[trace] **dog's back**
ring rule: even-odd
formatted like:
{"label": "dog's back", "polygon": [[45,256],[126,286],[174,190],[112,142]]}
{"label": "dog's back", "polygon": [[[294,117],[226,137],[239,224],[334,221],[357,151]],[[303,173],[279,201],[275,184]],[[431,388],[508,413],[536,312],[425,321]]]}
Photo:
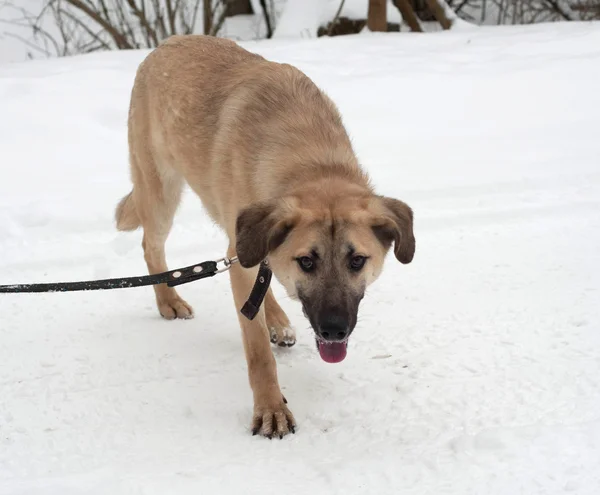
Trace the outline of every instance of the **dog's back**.
{"label": "dog's back", "polygon": [[[275,184],[284,176],[308,164],[348,164],[353,171],[358,171],[355,156],[336,107],[301,71],[289,65],[271,62],[245,50],[230,40],[195,35],[172,37],[152,52],[140,66],[132,94],[129,124],[130,149],[134,155],[142,147],[150,147],[154,165],[161,177],[182,176],[201,198],[210,215],[226,229],[233,226],[223,224],[230,207],[238,208],[242,205],[276,194]],[[132,167],[135,171],[137,159],[132,155]],[[224,189],[223,184],[232,184]]]}

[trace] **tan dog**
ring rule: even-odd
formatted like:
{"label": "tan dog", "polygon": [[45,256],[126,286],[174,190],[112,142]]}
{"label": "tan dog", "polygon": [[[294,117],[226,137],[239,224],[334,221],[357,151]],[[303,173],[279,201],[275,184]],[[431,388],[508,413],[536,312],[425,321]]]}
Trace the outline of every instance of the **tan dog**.
{"label": "tan dog", "polygon": [[[296,337],[288,319],[270,289],[257,317],[252,322],[238,312],[251,291],[261,261],[267,258],[274,274],[292,298],[301,300],[304,312],[313,327],[320,356],[329,363],[345,359],[348,338],[356,325],[358,307],[366,287],[379,276],[387,251],[394,242],[396,259],[409,264],[415,252],[412,209],[400,201],[375,195],[365,173],[361,170],[336,107],[304,73],[289,65],[270,62],[228,40],[201,36],[175,36],[160,46],[140,65],[132,92],[128,129],[133,190],[118,205],[116,215],[118,230],[133,230],[142,225],[144,254],[150,274],[167,271],[164,247],[180,199],[184,180],[198,195],[211,216],[229,236],[228,256],[239,256],[239,262],[230,269],[231,285],[242,332],[254,402],[253,433],[282,436],[294,430],[295,422],[279,387],[275,360],[269,343],[292,346]],[[171,287],[155,286],[156,298],[160,314],[166,318],[190,318],[193,310]]]}

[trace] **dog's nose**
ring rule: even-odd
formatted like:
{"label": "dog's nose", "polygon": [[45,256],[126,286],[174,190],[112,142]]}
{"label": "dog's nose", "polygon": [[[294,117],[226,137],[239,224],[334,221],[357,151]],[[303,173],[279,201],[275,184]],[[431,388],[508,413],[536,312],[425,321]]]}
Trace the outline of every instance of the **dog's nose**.
{"label": "dog's nose", "polygon": [[336,314],[331,313],[326,315],[321,319],[320,326],[320,332],[323,339],[330,341],[341,341],[345,340],[349,333],[349,326],[346,318]]}

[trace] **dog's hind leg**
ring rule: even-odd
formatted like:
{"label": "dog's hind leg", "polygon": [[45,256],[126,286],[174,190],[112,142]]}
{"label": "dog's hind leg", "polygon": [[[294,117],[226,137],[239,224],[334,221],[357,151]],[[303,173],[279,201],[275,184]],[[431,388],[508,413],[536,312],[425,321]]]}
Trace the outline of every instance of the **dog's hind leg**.
{"label": "dog's hind leg", "polygon": [[286,314],[277,302],[271,288],[269,289],[264,300],[267,326],[269,330],[271,342],[282,347],[292,347],[296,342],[296,334],[295,330],[291,325],[289,319]]}
{"label": "dog's hind leg", "polygon": [[[138,154],[131,157],[134,182],[133,197],[135,208],[144,232],[142,244],[146,263],[150,274],[160,273],[168,270],[165,252],[165,244],[173,223],[173,219],[181,198],[183,186],[183,180],[175,171],[159,172],[149,150],[145,150],[140,154],[138,149]],[[165,319],[186,318],[193,318],[193,311],[191,306],[179,296],[175,289],[164,284],[154,285],[157,305],[160,313]]]}

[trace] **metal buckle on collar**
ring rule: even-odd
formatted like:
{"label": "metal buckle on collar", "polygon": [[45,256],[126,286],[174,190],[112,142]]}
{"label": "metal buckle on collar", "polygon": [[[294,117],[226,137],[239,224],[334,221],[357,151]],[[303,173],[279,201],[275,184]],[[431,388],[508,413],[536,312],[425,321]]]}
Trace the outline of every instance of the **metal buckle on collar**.
{"label": "metal buckle on collar", "polygon": [[229,270],[234,263],[238,262],[238,258],[239,257],[235,256],[230,258],[228,257],[224,257],[220,259],[216,260],[217,265],[222,264],[224,264],[222,268],[218,269],[216,273],[221,273]]}

